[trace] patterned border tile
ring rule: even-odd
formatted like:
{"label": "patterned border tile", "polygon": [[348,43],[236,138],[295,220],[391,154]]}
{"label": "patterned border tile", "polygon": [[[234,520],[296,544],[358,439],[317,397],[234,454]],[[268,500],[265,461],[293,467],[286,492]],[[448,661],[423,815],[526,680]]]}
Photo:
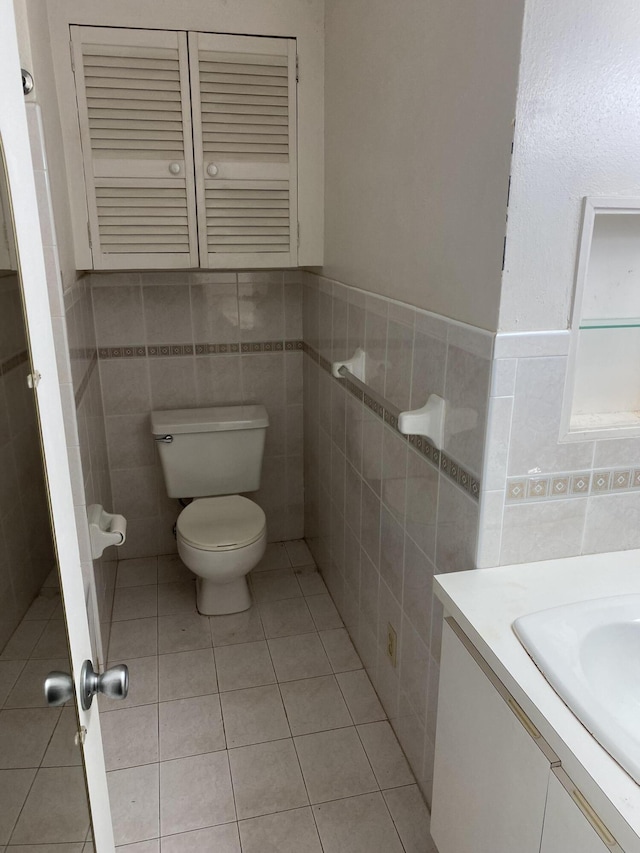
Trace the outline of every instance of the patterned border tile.
{"label": "patterned border tile", "polygon": [[141,344],[131,344],[118,347],[106,347],[98,349],[98,357],[102,360],[123,358],[168,357],[216,355],[266,353],[279,352],[295,352],[303,350],[303,342],[299,340],[277,340],[279,341],[215,343],[201,342],[194,344],[150,344],[146,346]]}
{"label": "patterned border tile", "polygon": [[[464,469],[458,462],[443,451],[438,450],[426,437],[419,435],[406,435],[399,432],[398,425],[399,409],[355,378],[332,378],[344,386],[355,398],[359,400],[407,441],[436,468],[471,496],[474,500],[479,500],[481,484],[480,480]],[[331,364],[312,347],[305,342],[300,346],[306,354],[325,371],[331,375]]]}
{"label": "patterned border tile", "polygon": [[528,477],[514,477],[507,480],[507,502],[526,500],[545,500],[563,498],[575,498],[640,490],[640,468],[628,469],[607,469],[590,472],[572,472],[544,475],[535,475]]}
{"label": "patterned border tile", "polygon": [[78,408],[88,387],[91,377],[98,364],[98,350],[89,351],[91,354],[88,366],[84,376],[77,390],[74,395],[76,409]]}
{"label": "patterned border tile", "polygon": [[25,349],[12,356],[0,364],[0,376],[4,376],[28,360],[28,351]]}

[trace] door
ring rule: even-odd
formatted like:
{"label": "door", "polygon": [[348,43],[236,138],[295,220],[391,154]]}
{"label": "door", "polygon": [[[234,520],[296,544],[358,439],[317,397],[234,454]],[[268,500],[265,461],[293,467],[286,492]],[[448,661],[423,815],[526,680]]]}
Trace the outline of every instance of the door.
{"label": "door", "polygon": [[[50,544],[57,560],[67,637],[62,623],[57,638],[60,669],[64,669],[64,651],[68,649],[69,667],[77,700],[83,663],[91,657],[91,644],[76,529],[60,393],[46,283],[44,261],[22,89],[20,83],[20,66],[11,0],[0,0],[0,91],[0,150],[2,154],[0,178],[5,184],[5,202],[10,199],[11,213],[6,226],[12,228],[26,324],[24,352],[9,360],[2,375],[6,380],[13,365],[16,388],[41,374],[39,381],[32,381],[31,407],[36,406],[34,441],[29,447],[34,474],[42,459],[44,491],[44,520],[30,511],[37,497],[29,493],[25,542],[34,537],[49,515],[51,521]],[[81,763],[74,761],[76,773],[61,774],[58,786],[51,786],[52,773],[42,773],[49,786],[36,782],[40,770],[50,770],[38,756],[31,763],[41,761],[30,780],[17,745],[34,750],[32,728],[17,732],[13,742],[21,767],[6,768],[0,795],[6,795],[5,804],[0,803],[0,829],[4,820],[5,843],[33,844],[39,818],[50,830],[53,822],[43,809],[49,801],[72,787],[78,798],[77,808],[85,813],[88,834],[90,813],[95,849],[101,853],[112,853],[114,846],[97,703],[85,711],[77,701],[61,711],[71,715],[71,738],[75,730],[82,745]],[[22,719],[14,721],[15,725],[44,716],[41,683],[28,685],[27,698],[19,703]],[[21,821],[17,820],[7,829],[7,815],[19,805],[19,789],[33,795],[34,817],[31,828],[18,829]],[[75,843],[80,823],[69,813]],[[61,752],[71,749],[68,740],[62,737]],[[70,845],[69,849],[92,849],[90,842],[80,847]],[[19,574],[24,577],[29,572],[24,564]],[[30,671],[23,659],[22,675]],[[65,787],[63,778],[74,779]]]}
{"label": "door", "polygon": [[605,853],[613,851],[622,851],[604,825],[572,786],[576,800],[573,799],[554,773],[551,773],[547,797],[542,842],[539,853]]}
{"label": "door", "polygon": [[550,764],[513,712],[466,649],[446,620],[443,629],[431,825],[431,834],[441,853],[539,853]]}

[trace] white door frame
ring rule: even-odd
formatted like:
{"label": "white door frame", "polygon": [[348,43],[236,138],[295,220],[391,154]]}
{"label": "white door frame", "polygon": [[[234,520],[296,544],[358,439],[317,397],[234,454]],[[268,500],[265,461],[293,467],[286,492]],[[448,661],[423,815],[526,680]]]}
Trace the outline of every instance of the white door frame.
{"label": "white door frame", "polygon": [[[42,375],[36,391],[53,526],[69,635],[72,668],[77,696],[81,668],[84,660],[91,657],[91,645],[65,435],[62,405],[48,295],[43,250],[25,108],[19,72],[20,63],[12,0],[0,0],[0,126],[12,199],[15,235],[19,258],[28,326],[28,337],[33,366]],[[79,724],[85,728],[84,757],[95,845],[98,853],[111,853],[115,850],[97,703],[84,712],[78,703]]]}

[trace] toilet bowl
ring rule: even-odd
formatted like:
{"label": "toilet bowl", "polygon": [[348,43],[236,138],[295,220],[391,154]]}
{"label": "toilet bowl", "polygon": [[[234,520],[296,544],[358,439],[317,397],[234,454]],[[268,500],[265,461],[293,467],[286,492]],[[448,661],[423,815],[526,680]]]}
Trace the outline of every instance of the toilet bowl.
{"label": "toilet bowl", "polygon": [[178,553],[183,562],[197,577],[197,608],[202,615],[219,615],[240,612],[249,608],[251,601],[246,576],[262,557],[266,548],[266,518],[262,509],[252,501],[239,495],[196,499],[180,513],[176,526]]}
{"label": "toilet bowl", "polygon": [[169,497],[193,500],[181,511],[176,524],[177,551],[185,565],[197,575],[197,607],[203,615],[229,614],[249,609],[251,602],[246,575],[259,561],[265,552],[267,535],[265,514],[258,505],[242,495],[259,490],[266,432],[269,422],[267,412],[262,405],[157,411],[151,412],[151,427],[157,448]]}

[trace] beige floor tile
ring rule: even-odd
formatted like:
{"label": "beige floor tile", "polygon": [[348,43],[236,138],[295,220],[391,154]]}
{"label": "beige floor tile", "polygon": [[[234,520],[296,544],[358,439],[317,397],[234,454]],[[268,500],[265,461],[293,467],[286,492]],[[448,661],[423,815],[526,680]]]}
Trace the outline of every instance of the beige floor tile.
{"label": "beige floor tile", "polygon": [[116,587],[129,587],[149,584],[156,585],[158,580],[157,557],[151,557],[149,558],[139,558],[119,561],[116,579]]}
{"label": "beige floor tile", "polygon": [[243,746],[290,737],[291,735],[279,689],[277,684],[233,691],[221,694],[222,708],[228,748]]}
{"label": "beige floor tile", "polygon": [[308,805],[308,799],[292,740],[286,739],[228,750],[238,819],[243,819]]}
{"label": "beige floor tile", "polygon": [[210,624],[214,647],[235,644],[254,642],[264,639],[264,632],[258,607],[254,604],[251,608],[241,613],[210,617]]}
{"label": "beige floor tile", "polygon": [[0,655],[0,660],[21,660],[28,659],[46,627],[48,623],[47,621],[23,621],[18,627],[6,644]]}
{"label": "beige floor tile", "polygon": [[43,768],[38,771],[11,838],[13,844],[56,843],[85,841],[90,824],[83,767],[66,767],[64,768]]}
{"label": "beige floor tile", "polygon": [[152,840],[144,841],[126,845],[120,845],[115,849],[121,853],[160,853],[160,839],[154,839]]}
{"label": "beige floor tile", "polygon": [[193,580],[194,575],[184,564],[176,553],[171,555],[165,555],[158,557],[158,584],[178,581]]}
{"label": "beige floor tile", "polygon": [[63,620],[52,620],[47,624],[31,654],[31,659],[46,659],[54,657],[63,657],[68,655],[68,644],[65,624]]}
{"label": "beige floor tile", "polygon": [[158,643],[157,642],[158,622],[157,618],[145,618],[112,623],[109,645],[108,660],[125,660],[129,658],[135,658],[146,657],[157,654]]}
{"label": "beige floor tile", "polygon": [[77,732],[77,720],[75,708],[66,706],[62,711],[41,765],[48,767],[63,766],[80,766],[82,762],[82,756],[81,747],[74,742]]}
{"label": "beige floor tile", "polygon": [[0,660],[0,708],[2,707],[9,693],[15,684],[22,670],[26,663],[24,660],[8,660],[4,661]]}
{"label": "beige floor tile", "polygon": [[315,566],[306,566],[293,569],[304,596],[309,596],[323,594],[327,594],[328,591],[320,573]]}
{"label": "beige floor tile", "polygon": [[311,803],[318,803],[343,797],[348,797],[377,790],[378,786],[355,728],[351,727],[297,737],[294,740]]}
{"label": "beige floor tile", "polygon": [[403,848],[393,823],[385,807],[384,800],[379,792],[367,795],[343,799],[314,806],[313,810],[320,834],[324,853],[403,853]]}
{"label": "beige floor tile", "polygon": [[429,830],[430,822],[427,807],[417,785],[411,785],[382,792],[403,845],[406,853],[437,853],[436,849],[431,840]]}
{"label": "beige floor tile", "polygon": [[299,735],[328,730],[352,725],[352,720],[334,675],[283,683],[280,686],[292,734]]}
{"label": "beige floor tile", "polygon": [[107,774],[111,809],[116,845],[123,845],[159,837],[159,764],[151,764],[123,770],[113,771]]}
{"label": "beige floor tile", "polygon": [[260,610],[265,636],[269,638],[273,638],[315,632],[315,626],[304,598],[287,599],[260,604]]}
{"label": "beige floor tile", "polygon": [[386,719],[386,714],[381,704],[366,672],[362,669],[360,670],[338,673],[336,677],[350,712],[355,723],[359,724],[377,721]]}
{"label": "beige floor tile", "polygon": [[159,723],[160,757],[162,761],[217,751],[226,747],[225,736],[218,693],[214,694],[165,702],[159,704]]}
{"label": "beige floor tile", "polygon": [[157,602],[158,598],[156,585],[142,585],[118,588],[115,590],[112,621],[119,621],[156,616],[158,612]]}
{"label": "beige floor tile", "polygon": [[306,600],[317,628],[319,630],[326,630],[335,629],[343,627],[343,623],[330,595],[328,593],[323,595],[316,595],[307,597]]}
{"label": "beige floor tile", "polygon": [[39,767],[60,716],[60,709],[48,708],[4,710],[0,712],[0,769],[35,768]]}
{"label": "beige floor tile", "polygon": [[163,836],[184,832],[230,822],[236,819],[227,752],[221,751],[208,754],[162,762],[160,766],[160,796],[161,832]]}
{"label": "beige floor tile", "polygon": [[39,594],[32,603],[23,618],[24,621],[50,619],[53,615],[60,601],[60,592],[56,589],[49,588],[41,590]]}
{"label": "beige floor tile", "polygon": [[322,849],[311,809],[307,807],[240,821],[239,826],[243,853],[322,853]]}
{"label": "beige floor tile", "polygon": [[158,659],[159,679],[159,695],[160,701],[164,701],[216,693],[218,689],[213,649],[208,648],[191,651],[160,655]]}
{"label": "beige floor tile", "polygon": [[279,683],[280,682],[331,674],[331,666],[318,635],[313,633],[295,636],[268,640],[268,643]]}
{"label": "beige floor tile", "polygon": [[284,543],[289,558],[292,566],[308,566],[314,564],[313,557],[305,541],[303,540],[291,540]]}
{"label": "beige floor tile", "polygon": [[287,568],[291,565],[284,543],[279,542],[277,543],[271,543],[267,544],[265,553],[259,564],[251,571],[254,573],[262,571],[267,571]]}
{"label": "beige floor tile", "polygon": [[0,844],[8,843],[12,831],[27,797],[30,788],[37,771],[33,769],[20,769],[16,770],[0,770],[0,802],[2,806],[0,810]]}
{"label": "beige floor tile", "polygon": [[100,718],[106,766],[107,770],[116,770],[158,762],[158,705],[145,705],[126,709],[110,711],[101,713]]}
{"label": "beige floor tile", "polygon": [[212,647],[208,618],[197,613],[186,613],[158,617],[158,648],[159,654],[164,654]]}
{"label": "beige floor tile", "polygon": [[47,707],[43,689],[44,680],[49,672],[56,670],[65,672],[69,672],[69,659],[63,658],[29,661],[24,667],[20,675],[5,701],[5,708]]}
{"label": "beige floor tile", "polygon": [[362,668],[362,664],[358,655],[350,639],[347,631],[343,628],[339,628],[319,632],[322,643],[328,656],[334,672],[341,672],[360,669]]}
{"label": "beige floor tile", "polygon": [[240,689],[274,683],[276,679],[268,647],[265,641],[220,647],[215,649],[215,656],[219,687],[220,691]]}
{"label": "beige floor tile", "polygon": [[[2,847],[2,853],[32,853],[84,853],[88,849],[85,843],[81,842],[75,843],[55,844],[11,845],[6,848]],[[93,847],[91,847],[91,853],[93,853]]]}
{"label": "beige floor tile", "polygon": [[381,788],[393,788],[414,783],[415,779],[390,724],[386,721],[380,721],[358,726],[358,732],[378,782]]}
{"label": "beige floor tile", "polygon": [[185,580],[159,584],[158,589],[158,614],[161,616],[182,613],[197,613],[195,579]]}
{"label": "beige floor tile", "polygon": [[237,822],[222,825],[166,837],[162,838],[162,853],[241,853]]}
{"label": "beige floor tile", "polygon": [[292,568],[285,568],[264,573],[264,572],[251,576],[252,589],[255,599],[259,604],[268,601],[274,601],[298,597],[303,595]]}
{"label": "beige floor tile", "polygon": [[129,659],[114,659],[108,661],[108,667],[123,663],[127,665],[129,670],[129,691],[126,699],[110,699],[102,694],[98,698],[101,712],[111,710],[119,710],[140,705],[158,702],[158,656],[153,656]]}

